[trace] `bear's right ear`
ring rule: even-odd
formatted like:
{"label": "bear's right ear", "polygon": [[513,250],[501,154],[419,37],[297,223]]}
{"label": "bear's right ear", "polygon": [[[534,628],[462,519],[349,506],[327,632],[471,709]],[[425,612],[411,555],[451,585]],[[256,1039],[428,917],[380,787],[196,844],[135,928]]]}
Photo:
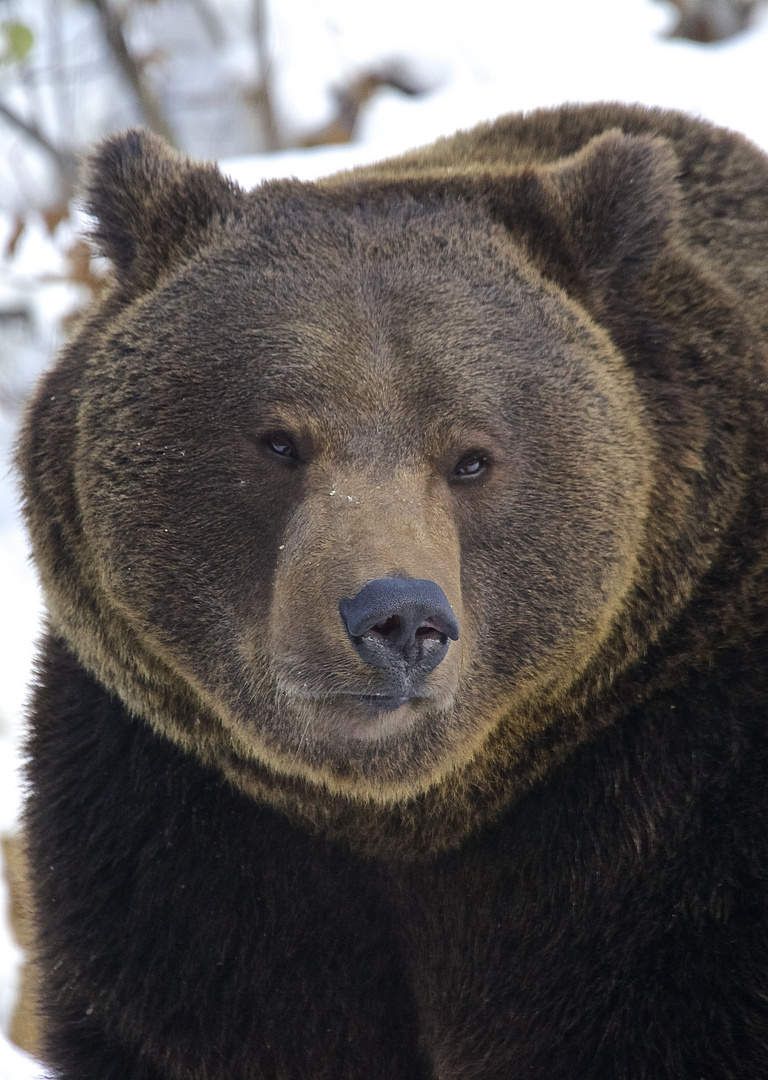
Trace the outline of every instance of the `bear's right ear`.
{"label": "bear's right ear", "polygon": [[509,179],[493,180],[487,188],[489,210],[523,241],[536,264],[567,289],[577,289],[584,285],[601,293],[624,291],[648,271],[675,234],[680,212],[680,192],[675,175],[679,167],[670,143],[648,135],[630,135],[611,129],[588,142],[578,153],[545,167],[525,168]]}
{"label": "bear's right ear", "polygon": [[223,176],[214,165],[195,163],[171,150],[161,139],[147,132],[131,130],[105,140],[90,159],[86,176],[86,210],[97,220],[92,236],[114,266],[119,280],[133,291],[142,292],[152,288],[163,271],[199,251],[216,228],[239,215],[241,190]]}
{"label": "bear's right ear", "polygon": [[672,147],[666,140],[652,137],[628,135],[618,130],[610,130],[591,140],[575,157],[554,165],[547,173],[547,182],[555,220],[559,219],[575,262],[580,265],[587,278],[601,287],[619,288],[634,277],[647,271],[669,241],[680,216],[680,193],[676,178],[678,166]]}

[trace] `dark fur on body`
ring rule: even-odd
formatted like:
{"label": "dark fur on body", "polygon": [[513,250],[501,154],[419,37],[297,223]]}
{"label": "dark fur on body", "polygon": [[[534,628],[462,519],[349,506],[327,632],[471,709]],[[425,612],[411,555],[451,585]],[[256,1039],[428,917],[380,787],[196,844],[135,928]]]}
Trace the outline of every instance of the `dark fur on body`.
{"label": "dark fur on body", "polygon": [[[21,447],[27,514],[52,617],[32,709],[28,834],[38,913],[50,1060],[63,1080],[241,1080],[320,1078],[719,1080],[768,1076],[766,653],[766,334],[768,330],[768,164],[744,139],[675,114],[597,105],[507,118],[395,160],[312,185],[277,182],[246,196],[210,169],[186,164],[139,135],[106,143],[94,161],[90,193],[100,241],[117,269],[115,288],[39,390]],[[338,599],[391,572],[439,582],[463,628],[417,702],[373,719],[344,694],[379,692],[383,676],[363,670],[338,624]],[[299,464],[272,461],[250,432],[298,432]],[[478,483],[458,483],[450,467],[466,450],[487,450],[490,466]]]}

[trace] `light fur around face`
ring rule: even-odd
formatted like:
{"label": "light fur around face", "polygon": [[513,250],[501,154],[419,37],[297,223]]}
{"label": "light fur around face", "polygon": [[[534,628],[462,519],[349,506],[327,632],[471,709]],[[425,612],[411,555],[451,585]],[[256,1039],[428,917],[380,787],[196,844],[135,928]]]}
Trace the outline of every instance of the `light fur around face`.
{"label": "light fur around face", "polygon": [[[430,157],[313,185],[280,182],[245,196],[211,169],[182,161],[146,135],[108,142],[94,163],[91,183],[98,238],[117,267],[115,288],[38,394],[21,451],[29,521],[54,623],[89,669],[136,713],[258,797],[292,805],[346,799],[383,807],[418,798],[448,801],[500,774],[538,775],[537,743],[559,723],[561,752],[584,737],[585,706],[651,645],[682,609],[712,557],[700,544],[691,549],[688,473],[707,471],[700,452],[712,433],[682,416],[678,433],[689,443],[666,476],[666,433],[650,420],[635,366],[638,335],[652,312],[662,328],[655,350],[674,354],[676,329],[657,316],[665,298],[653,294],[669,263],[696,289],[696,270],[679,248],[680,199],[670,145],[661,138],[608,131],[553,164],[431,169]],[[460,620],[461,635],[415,697],[384,713],[361,700],[386,691],[385,675],[362,664],[339,621],[338,604],[373,578],[434,578]],[[470,451],[486,463],[478,479],[458,479],[455,466]],[[288,438],[298,453],[288,462],[264,449],[271,432]],[[614,308],[625,339],[611,336]],[[723,523],[734,493],[723,489]],[[176,223],[166,236],[158,224],[168,216]]]}

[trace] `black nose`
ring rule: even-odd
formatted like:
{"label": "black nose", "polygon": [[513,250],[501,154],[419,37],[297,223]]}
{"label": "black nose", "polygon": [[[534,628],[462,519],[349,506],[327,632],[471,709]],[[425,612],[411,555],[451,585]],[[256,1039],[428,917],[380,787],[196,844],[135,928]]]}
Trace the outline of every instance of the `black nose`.
{"label": "black nose", "polygon": [[343,598],[339,605],[342,621],[361,658],[371,667],[388,668],[407,666],[420,674],[428,674],[442,661],[448,649],[449,639],[457,640],[459,636],[458,622],[443,590],[432,580],[382,578],[368,582],[354,598]]}

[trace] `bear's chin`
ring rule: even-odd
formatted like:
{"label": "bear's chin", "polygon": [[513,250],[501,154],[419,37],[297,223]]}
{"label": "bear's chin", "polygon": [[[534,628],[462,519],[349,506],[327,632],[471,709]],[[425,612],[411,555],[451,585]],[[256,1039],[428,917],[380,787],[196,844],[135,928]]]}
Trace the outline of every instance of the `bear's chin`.
{"label": "bear's chin", "polygon": [[259,723],[248,724],[242,733],[254,740],[256,758],[282,775],[302,777],[311,783],[347,796],[362,795],[368,798],[374,789],[383,797],[397,799],[426,789],[450,768],[458,746],[476,734],[461,723],[462,712],[455,701],[444,705],[425,697],[411,697],[405,700],[383,695],[342,692],[311,696],[280,692],[266,730],[263,714]]}
{"label": "bear's chin", "polygon": [[291,704],[306,717],[311,726],[314,740],[340,749],[358,742],[368,743],[410,733],[428,710],[435,710],[435,698],[420,696],[405,697],[392,694],[371,694],[347,692],[324,695],[318,698],[306,697],[295,699]]}
{"label": "bear's chin", "polygon": [[294,722],[289,726],[299,734],[297,749],[309,743],[318,748],[325,746],[335,753],[346,752],[354,758],[356,745],[406,740],[421,726],[441,711],[434,698],[423,696],[404,697],[395,695],[348,692],[313,695],[282,694],[282,713],[290,715]]}

